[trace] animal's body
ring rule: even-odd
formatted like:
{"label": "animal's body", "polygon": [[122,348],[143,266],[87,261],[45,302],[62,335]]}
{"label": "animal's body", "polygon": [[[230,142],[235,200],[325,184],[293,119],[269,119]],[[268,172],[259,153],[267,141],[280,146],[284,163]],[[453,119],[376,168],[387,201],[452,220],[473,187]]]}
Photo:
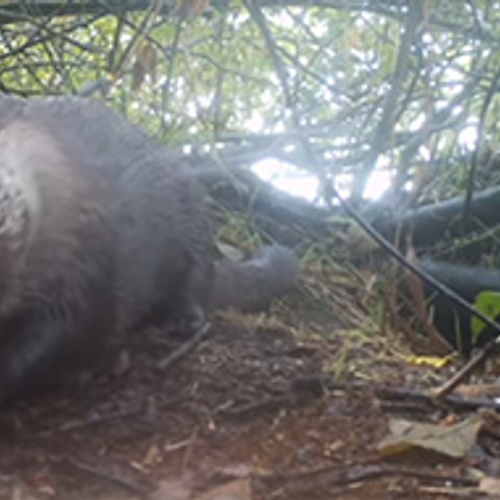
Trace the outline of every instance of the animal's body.
{"label": "animal's body", "polygon": [[274,297],[288,292],[297,279],[297,260],[291,251],[280,246],[263,249],[257,258],[246,263],[214,263],[210,227],[203,202],[203,190],[192,172],[183,162],[122,117],[97,101],[69,97],[25,100],[1,97],[0,106],[0,402],[30,386],[41,375],[72,362],[86,350],[96,349],[99,343],[114,332],[135,330],[149,321],[159,322],[174,318],[199,320],[210,308],[231,305],[243,310],[261,308]]}

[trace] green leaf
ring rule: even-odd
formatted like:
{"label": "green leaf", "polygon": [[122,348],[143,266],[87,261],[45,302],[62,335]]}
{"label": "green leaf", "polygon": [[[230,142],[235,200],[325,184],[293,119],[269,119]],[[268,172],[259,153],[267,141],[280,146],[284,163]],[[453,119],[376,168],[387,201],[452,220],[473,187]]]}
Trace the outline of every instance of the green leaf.
{"label": "green leaf", "polygon": [[[493,319],[500,315],[500,293],[491,291],[485,291],[478,294],[474,303],[475,308],[487,316]],[[476,317],[472,317],[471,322],[471,328],[473,339],[475,342],[487,326],[484,321]]]}

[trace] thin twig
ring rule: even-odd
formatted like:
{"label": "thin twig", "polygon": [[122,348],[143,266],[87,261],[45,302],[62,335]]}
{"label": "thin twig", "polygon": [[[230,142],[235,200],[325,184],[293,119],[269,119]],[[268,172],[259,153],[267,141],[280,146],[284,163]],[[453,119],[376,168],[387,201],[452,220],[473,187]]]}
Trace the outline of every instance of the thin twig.
{"label": "thin twig", "polygon": [[210,330],[210,323],[207,322],[198,330],[194,336],[187,341],[180,345],[180,347],[173,351],[171,354],[157,362],[156,368],[161,371],[165,371],[171,367],[175,363],[195,349],[207,336]]}
{"label": "thin twig", "polygon": [[131,473],[126,475],[109,469],[110,468],[99,467],[82,462],[72,457],[66,457],[66,462],[78,470],[79,470],[96,477],[116,484],[126,488],[134,493],[143,495],[149,492],[151,489],[143,485],[137,480],[131,477]]}

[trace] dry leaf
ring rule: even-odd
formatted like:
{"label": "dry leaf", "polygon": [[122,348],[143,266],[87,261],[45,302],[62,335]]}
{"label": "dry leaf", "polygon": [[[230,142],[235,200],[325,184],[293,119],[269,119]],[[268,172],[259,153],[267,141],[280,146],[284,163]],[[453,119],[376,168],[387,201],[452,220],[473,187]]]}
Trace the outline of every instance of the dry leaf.
{"label": "dry leaf", "polygon": [[489,495],[500,495],[500,479],[490,477],[486,477],[481,480],[478,488],[480,492],[486,493]]}
{"label": "dry leaf", "polygon": [[135,59],[132,69],[132,90],[138,90],[142,84],[146,75],[149,75],[153,84],[156,80],[157,57],[155,48],[148,42],[143,42],[138,48],[136,52]]}
{"label": "dry leaf", "polygon": [[448,456],[455,458],[461,458],[465,456],[470,449],[476,442],[477,434],[482,425],[482,420],[478,415],[454,425],[446,427],[438,425],[406,421],[407,420],[391,420],[390,425],[392,435],[387,437],[379,444],[378,449],[381,454],[386,456],[400,453],[417,448],[433,451]]}
{"label": "dry leaf", "polygon": [[161,460],[161,456],[159,448],[157,444],[153,444],[147,451],[143,460],[142,461],[142,465],[146,467],[150,467],[160,462]]}

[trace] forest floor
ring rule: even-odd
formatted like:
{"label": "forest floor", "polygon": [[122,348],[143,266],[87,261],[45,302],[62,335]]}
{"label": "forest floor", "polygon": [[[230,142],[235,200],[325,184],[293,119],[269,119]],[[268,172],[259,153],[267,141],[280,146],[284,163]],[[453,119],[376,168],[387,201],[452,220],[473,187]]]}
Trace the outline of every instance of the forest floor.
{"label": "forest floor", "polygon": [[[478,415],[477,410],[457,413],[449,408],[423,404],[419,399],[383,401],[380,387],[424,391],[445,381],[454,366],[442,368],[410,362],[409,352],[394,339],[363,333],[360,329],[346,328],[336,322],[335,308],[313,311],[301,297],[282,302],[273,316],[218,315],[206,340],[165,370],[158,369],[161,360],[180,345],[179,339],[168,339],[151,330],[116,351],[113,360],[89,381],[18,405],[0,416],[0,499],[19,500],[57,499],[72,500],[202,500],[379,499],[494,498],[500,466],[500,446],[490,419],[489,431],[474,432],[475,442],[460,453],[450,451],[455,443],[470,440],[471,434],[442,437],[438,429],[455,429],[454,425]],[[398,422],[431,424],[419,446],[408,446],[397,438],[395,447],[380,447]]]}

